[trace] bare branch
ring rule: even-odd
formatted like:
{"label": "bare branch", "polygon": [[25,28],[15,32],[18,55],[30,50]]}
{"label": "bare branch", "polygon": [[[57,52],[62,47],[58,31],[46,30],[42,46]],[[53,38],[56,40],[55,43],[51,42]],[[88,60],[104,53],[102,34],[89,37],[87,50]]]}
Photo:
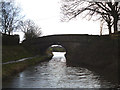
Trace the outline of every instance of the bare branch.
{"label": "bare branch", "polygon": [[69,18],[66,20],[71,20],[72,18],[76,18],[76,17],[84,12],[87,12],[87,14],[84,14],[84,18],[88,16],[89,19],[88,20],[92,19],[93,16],[97,17],[98,15],[98,19],[102,19],[105,20],[106,24],[107,23],[109,27],[109,29],[111,29],[111,25],[115,26],[114,27],[114,32],[118,31],[117,30],[117,24],[119,19],[120,21],[120,2],[113,2],[110,0],[108,1],[110,2],[100,2],[102,1],[96,2],[92,2],[80,0],[64,0],[64,2],[61,10],[63,11],[64,17],[65,18]]}
{"label": "bare branch", "polygon": [[41,34],[41,28],[40,28],[31,20],[28,20],[24,21],[20,21],[19,23],[19,27],[18,28],[25,34],[25,38],[28,39],[36,38],[40,36]]}
{"label": "bare branch", "polygon": [[2,2],[1,0],[1,15],[0,19],[1,17],[2,27],[1,25],[2,29],[2,33],[9,34],[10,36],[11,32],[13,32],[15,30],[16,30],[17,25],[20,19],[21,19],[20,12],[20,8],[19,8],[15,6],[13,1],[7,1],[3,0]]}

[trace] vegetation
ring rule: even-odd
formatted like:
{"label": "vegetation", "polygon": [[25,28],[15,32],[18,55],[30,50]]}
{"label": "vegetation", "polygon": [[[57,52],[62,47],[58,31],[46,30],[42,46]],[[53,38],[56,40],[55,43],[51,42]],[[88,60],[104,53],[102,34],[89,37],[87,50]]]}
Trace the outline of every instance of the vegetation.
{"label": "vegetation", "polygon": [[28,20],[24,21],[20,21],[19,24],[19,28],[24,34],[25,39],[30,39],[39,37],[41,34],[41,28],[40,28],[31,20]]}
{"label": "vegetation", "polygon": [[[15,63],[8,64],[4,64],[2,66],[2,78],[5,79],[6,79],[11,76],[23,70],[29,66],[34,65],[42,61],[48,60],[51,59],[51,56],[46,55],[42,56],[41,55],[37,56],[31,59],[27,59],[27,60]],[[12,61],[27,57],[32,57],[33,55],[33,54],[27,51],[24,47],[20,45],[15,45],[17,46],[3,46],[2,53],[2,61],[3,63],[5,62]]]}
{"label": "vegetation", "polygon": [[0,27],[2,29],[0,29],[2,33],[6,34],[10,34],[9,35],[14,31],[15,31],[18,25],[19,20],[20,20],[24,17],[20,15],[20,8],[16,7],[14,2],[11,0],[3,0],[0,2],[1,6],[1,12],[0,10],[1,14],[1,15],[0,19],[2,23]]}
{"label": "vegetation", "polygon": [[16,46],[3,46],[2,49],[2,60],[3,64],[5,62],[16,60],[27,57],[29,57],[33,56],[31,53],[26,50],[23,46],[19,45],[14,45]]}
{"label": "vegetation", "polygon": [[120,19],[120,2],[110,0],[106,1],[98,1],[100,2],[91,1],[87,0],[89,1],[77,0],[61,0],[63,1],[62,8],[61,7],[64,16],[62,20],[65,21],[67,18],[67,20],[71,20],[73,18],[77,17],[78,15],[83,13],[84,17],[87,17],[87,15],[89,20],[94,16],[95,19],[96,17],[96,20],[104,20],[102,21],[106,22],[107,25],[109,30],[109,34],[111,34],[112,30],[111,32],[111,29],[113,25],[114,33],[118,32],[118,22]]}
{"label": "vegetation", "polygon": [[4,1],[0,1],[1,7],[1,9],[0,14],[1,12],[0,21],[1,19],[0,32],[4,33],[2,34],[6,34],[10,35],[14,33],[12,32],[18,31],[22,31],[24,34],[25,39],[30,39],[39,37],[41,34],[41,28],[40,28],[31,20],[25,20],[24,22],[23,17],[25,16],[20,15],[21,11],[21,9],[15,5],[15,2],[11,0],[2,0]]}
{"label": "vegetation", "polygon": [[16,74],[16,73],[20,72],[29,66],[34,65],[40,62],[47,60],[48,60],[52,57],[44,56],[41,56],[31,59],[20,62],[16,63],[8,64],[2,65],[2,76],[3,80],[5,80],[9,77]]}

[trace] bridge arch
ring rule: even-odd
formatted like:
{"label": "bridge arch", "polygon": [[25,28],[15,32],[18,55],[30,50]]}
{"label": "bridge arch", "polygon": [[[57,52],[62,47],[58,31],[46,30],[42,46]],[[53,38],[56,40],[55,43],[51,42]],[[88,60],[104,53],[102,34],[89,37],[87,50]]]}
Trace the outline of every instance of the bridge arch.
{"label": "bridge arch", "polygon": [[52,45],[60,45],[64,47],[66,51],[66,55],[68,52],[69,54],[73,52],[77,49],[78,51],[78,47],[82,45],[86,46],[84,45],[87,45],[83,43],[85,43],[89,40],[87,40],[88,35],[81,35],[77,34],[79,35],[74,34],[76,35],[66,34],[68,35],[62,34],[64,35],[53,35],[41,37],[35,39],[29,40],[24,41],[23,43],[26,47],[27,48],[29,49],[36,54],[42,53],[40,54],[45,54],[46,50]]}
{"label": "bridge arch", "polygon": [[53,52],[65,52],[66,54],[66,49],[60,44],[54,44],[56,43],[52,44],[51,47],[50,45],[46,51],[47,54],[50,55],[48,54],[53,54]]}
{"label": "bridge arch", "polygon": [[[118,46],[120,43],[120,39],[118,38],[112,38],[106,35],[105,36],[91,35],[83,35],[77,34],[79,35],[56,35],[46,36],[38,38],[32,40],[28,40],[23,42],[23,45],[30,50],[35,53],[38,54],[40,53],[45,54],[46,49],[50,46],[59,42],[66,50],[66,56],[65,54],[67,64],[75,64],[87,67],[91,69],[92,68],[97,72],[99,72],[99,68],[100,69],[105,71],[101,73],[104,73],[105,75],[110,74],[105,72],[109,71],[111,70],[117,72],[118,67],[116,63],[117,61],[118,63],[118,54],[119,50],[120,50]],[[117,76],[113,74],[114,75],[111,75],[111,72],[110,73],[111,76],[114,76],[115,79],[118,80]],[[108,66],[106,69],[106,65],[108,65],[111,64],[113,65],[110,67]],[[109,78],[112,79],[114,78]]]}

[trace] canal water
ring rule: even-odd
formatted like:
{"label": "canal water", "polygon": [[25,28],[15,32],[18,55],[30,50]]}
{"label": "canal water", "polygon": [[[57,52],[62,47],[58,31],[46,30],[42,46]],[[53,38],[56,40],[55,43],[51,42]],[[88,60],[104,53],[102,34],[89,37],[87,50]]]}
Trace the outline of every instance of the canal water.
{"label": "canal water", "polygon": [[36,65],[37,66],[32,66],[28,68],[22,72],[18,74],[12,78],[5,82],[3,82],[3,88],[111,88],[115,86],[111,84],[111,83],[105,80],[100,76],[96,74],[96,73],[85,68],[77,67],[71,67],[66,65],[66,60],[64,56],[65,52],[53,52],[54,56],[53,57],[50,61],[44,62],[41,63]]}

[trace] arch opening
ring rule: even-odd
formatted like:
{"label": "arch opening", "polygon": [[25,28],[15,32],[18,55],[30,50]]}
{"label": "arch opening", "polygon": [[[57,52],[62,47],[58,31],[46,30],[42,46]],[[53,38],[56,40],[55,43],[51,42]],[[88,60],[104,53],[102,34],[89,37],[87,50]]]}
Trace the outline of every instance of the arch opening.
{"label": "arch opening", "polygon": [[[52,44],[52,45],[48,47],[47,52],[48,55],[52,55],[53,56],[52,59],[55,60],[65,62],[66,62],[65,53],[66,55],[66,50],[62,45],[58,44]],[[59,60],[58,59],[59,57]]]}

